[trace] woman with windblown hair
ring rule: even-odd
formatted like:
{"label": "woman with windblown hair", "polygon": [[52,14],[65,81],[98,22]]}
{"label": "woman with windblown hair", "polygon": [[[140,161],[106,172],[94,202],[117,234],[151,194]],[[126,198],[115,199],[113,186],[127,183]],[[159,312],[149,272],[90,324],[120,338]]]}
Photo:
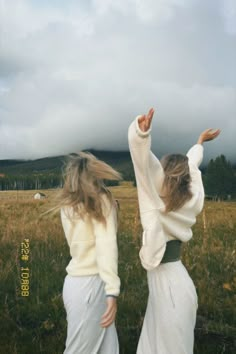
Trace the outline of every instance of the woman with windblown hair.
{"label": "woman with windblown hair", "polygon": [[204,191],[199,166],[203,157],[203,142],[211,140],[217,137],[221,131],[209,129],[203,132],[200,136],[197,143],[188,151],[187,155],[175,154],[165,156],[160,162],[150,150],[151,146],[150,128],[154,110],[150,109],[147,115],[138,116],[130,126],[128,135],[130,151],[134,167],[137,185],[141,221],[143,229],[142,247],[139,253],[142,265],[147,271],[149,294],[145,316],[136,354],[193,354],[194,332],[198,302],[195,287],[186,269],[180,259],[181,242],[187,242],[192,236],[191,226],[196,222],[196,216],[201,212],[204,202]]}
{"label": "woman with windblown hair", "polygon": [[90,153],[81,153],[70,156],[66,166],[64,186],[59,197],[61,210],[61,219],[66,238],[70,249],[71,260],[66,268],[67,274],[64,281],[63,290],[63,301],[67,316],[67,336],[64,354],[90,354],[94,353],[109,354],[119,354],[119,348],[116,330],[114,323],[117,309],[116,299],[120,291],[120,280],[117,273],[118,252],[116,235],[117,229],[117,217],[116,204],[111,193],[106,187],[103,180],[121,180],[120,174],[108,165],[97,159]]}

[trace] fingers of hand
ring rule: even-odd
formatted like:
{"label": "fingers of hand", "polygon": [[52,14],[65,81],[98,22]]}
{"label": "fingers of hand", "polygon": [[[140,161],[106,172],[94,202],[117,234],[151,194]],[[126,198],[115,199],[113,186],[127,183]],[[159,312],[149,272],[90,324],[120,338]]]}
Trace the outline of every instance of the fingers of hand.
{"label": "fingers of hand", "polygon": [[154,110],[155,109],[151,108],[148,113],[147,116],[148,118],[152,118],[154,114]]}
{"label": "fingers of hand", "polygon": [[104,328],[108,327],[114,322],[115,318],[115,314],[110,314],[110,315],[106,317],[103,321],[101,321],[100,325],[102,325],[100,326]]}
{"label": "fingers of hand", "polygon": [[217,137],[220,133],[221,132],[220,129],[218,129],[213,132],[214,137]]}
{"label": "fingers of hand", "polygon": [[107,307],[105,312],[102,317],[102,319],[107,318],[105,317],[109,316],[110,313],[112,313],[112,311],[116,311],[116,308],[117,306],[115,301],[115,299],[113,303],[113,298],[109,299],[111,298],[107,299]]}
{"label": "fingers of hand", "polygon": [[117,308],[116,310],[116,306],[112,306],[111,308],[108,308],[102,317],[102,319],[100,323],[101,326],[103,327],[107,327],[112,324],[115,319]]}
{"label": "fingers of hand", "polygon": [[111,309],[109,308],[107,308],[104,314],[103,313],[101,320],[102,318],[102,322],[109,314]]}
{"label": "fingers of hand", "polygon": [[151,108],[148,113],[146,117],[147,129],[149,129],[151,124],[154,113],[154,109],[152,108]]}
{"label": "fingers of hand", "polygon": [[215,139],[220,133],[220,129],[213,129],[212,128],[205,130],[202,134],[202,138],[203,136],[204,141],[207,141]]}
{"label": "fingers of hand", "polygon": [[150,128],[152,120],[154,114],[154,110],[155,109],[151,108],[148,113],[147,115],[143,115],[138,118],[138,121],[140,129],[144,132],[146,132]]}
{"label": "fingers of hand", "polygon": [[149,129],[151,125],[152,119],[152,117],[148,117],[146,120],[146,128]]}
{"label": "fingers of hand", "polygon": [[143,115],[142,116],[138,118],[138,120],[139,126],[142,131],[145,131],[146,127],[146,117],[147,116]]}
{"label": "fingers of hand", "polygon": [[220,132],[220,129],[213,129],[211,128],[207,130],[207,133],[212,135],[216,135],[217,133],[217,136]]}
{"label": "fingers of hand", "polygon": [[141,123],[145,121],[145,115],[143,115],[138,118],[138,122]]}

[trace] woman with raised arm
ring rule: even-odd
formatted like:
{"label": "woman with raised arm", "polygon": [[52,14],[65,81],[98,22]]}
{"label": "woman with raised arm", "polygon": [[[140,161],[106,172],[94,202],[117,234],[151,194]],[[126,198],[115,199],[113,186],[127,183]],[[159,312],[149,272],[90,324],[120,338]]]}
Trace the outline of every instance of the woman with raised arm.
{"label": "woman with raised arm", "polygon": [[117,273],[118,254],[116,237],[117,227],[117,216],[116,203],[112,195],[105,185],[103,180],[121,180],[120,174],[108,165],[97,159],[90,153],[82,153],[70,155],[65,171],[65,179],[63,188],[59,198],[59,205],[61,212],[61,219],[66,238],[70,249],[71,260],[66,268],[67,274],[64,281],[63,290],[63,301],[67,316],[67,331],[66,346],[64,354],[90,354],[94,353],[109,354],[119,354],[119,348],[116,330],[114,323],[117,309],[116,299],[120,291],[120,280]]}
{"label": "woman with raised arm", "polygon": [[142,265],[147,271],[149,294],[145,316],[136,354],[193,354],[194,332],[198,302],[195,287],[186,269],[180,259],[181,243],[189,241],[192,236],[191,228],[196,221],[196,216],[201,212],[204,202],[204,190],[199,166],[203,158],[203,148],[202,144],[206,141],[212,140],[219,135],[220,130],[207,129],[200,136],[196,144],[188,151],[187,155],[173,154],[165,156],[159,161],[151,151],[151,126],[154,110],[150,109],[147,115],[138,116],[130,125],[128,134],[129,146],[135,172],[141,221],[143,229],[142,246],[139,254]]}

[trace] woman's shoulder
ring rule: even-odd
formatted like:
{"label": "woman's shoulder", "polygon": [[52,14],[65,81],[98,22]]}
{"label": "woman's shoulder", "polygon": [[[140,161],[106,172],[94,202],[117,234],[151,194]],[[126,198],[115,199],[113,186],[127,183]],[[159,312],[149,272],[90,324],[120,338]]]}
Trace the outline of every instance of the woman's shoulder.
{"label": "woman's shoulder", "polygon": [[62,206],[60,210],[61,218],[66,219],[72,220],[76,219],[80,219],[80,217],[78,213],[73,206],[65,205],[67,206]]}

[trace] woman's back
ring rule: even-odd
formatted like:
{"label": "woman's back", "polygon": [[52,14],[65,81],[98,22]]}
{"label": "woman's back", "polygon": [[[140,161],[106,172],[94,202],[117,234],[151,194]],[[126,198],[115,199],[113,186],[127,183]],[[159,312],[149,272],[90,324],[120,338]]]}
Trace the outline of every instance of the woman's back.
{"label": "woman's back", "polygon": [[120,180],[120,174],[104,162],[97,159],[92,155],[85,152],[71,156],[66,166],[64,185],[60,195],[60,203],[61,221],[70,251],[71,259],[66,268],[67,273],[63,287],[63,300],[67,315],[67,334],[66,347],[64,353],[79,353],[87,354],[101,352],[105,354],[118,354],[119,350],[117,335],[114,323],[117,308],[116,299],[120,291],[120,280],[118,276],[118,251],[116,235],[117,227],[115,202],[111,194],[104,184],[104,180]]}
{"label": "woman's back", "polygon": [[[106,222],[105,224],[86,214],[82,218],[75,212],[74,212],[72,207],[67,207],[61,208],[61,219],[64,231],[70,250],[71,259],[66,269],[67,273],[72,276],[79,276],[96,274],[100,274],[101,277],[106,284],[107,293],[116,295],[119,293],[120,281],[117,272],[117,267],[118,251],[116,243],[117,221],[116,210],[116,206],[109,201],[108,197],[104,193],[100,197],[102,201],[102,208]],[[103,262],[105,258],[106,263]]]}

